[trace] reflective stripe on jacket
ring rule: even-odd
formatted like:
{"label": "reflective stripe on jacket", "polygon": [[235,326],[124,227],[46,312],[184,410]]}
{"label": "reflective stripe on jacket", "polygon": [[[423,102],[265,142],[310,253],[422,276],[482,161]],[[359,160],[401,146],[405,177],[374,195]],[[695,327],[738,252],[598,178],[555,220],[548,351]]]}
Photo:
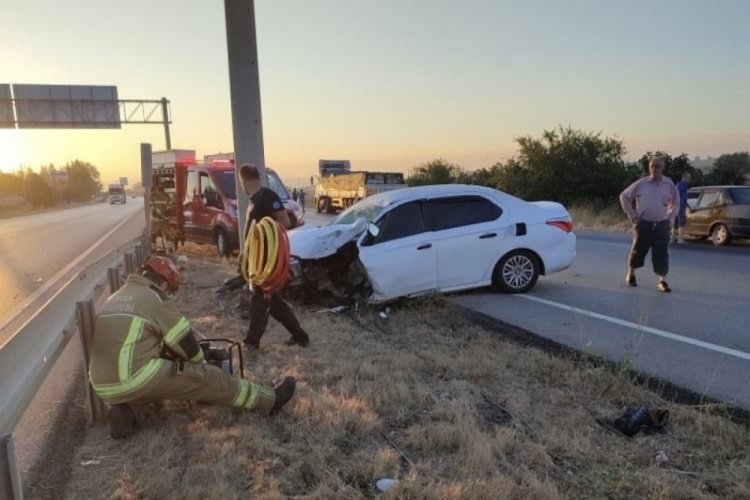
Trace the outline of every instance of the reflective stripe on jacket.
{"label": "reflective stripe on jacket", "polygon": [[135,392],[146,384],[154,377],[165,362],[160,356],[165,345],[181,357],[186,357],[177,344],[187,335],[191,335],[190,324],[171,301],[146,278],[139,275],[131,275],[124,286],[108,299],[101,312],[97,315],[90,356],[89,377],[96,393],[104,399],[120,397]]}

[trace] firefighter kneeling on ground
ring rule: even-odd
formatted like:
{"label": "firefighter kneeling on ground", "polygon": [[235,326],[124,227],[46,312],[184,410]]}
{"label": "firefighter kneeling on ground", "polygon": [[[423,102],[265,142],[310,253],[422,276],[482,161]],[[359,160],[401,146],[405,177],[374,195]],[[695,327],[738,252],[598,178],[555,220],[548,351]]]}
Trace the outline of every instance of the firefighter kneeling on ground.
{"label": "firefighter kneeling on ground", "polygon": [[274,414],[292,398],[295,388],[295,378],[287,377],[275,390],[231,375],[218,367],[205,362],[203,353],[187,320],[167,296],[167,292],[174,293],[179,285],[179,273],[173,262],[165,257],[152,257],[146,262],[140,275],[131,275],[124,286],[110,297],[97,317],[90,356],[89,377],[95,393],[111,406],[108,414],[112,438],[125,438],[136,432],[137,420],[132,405],[141,405],[166,399],[187,400],[259,411],[263,414]]}

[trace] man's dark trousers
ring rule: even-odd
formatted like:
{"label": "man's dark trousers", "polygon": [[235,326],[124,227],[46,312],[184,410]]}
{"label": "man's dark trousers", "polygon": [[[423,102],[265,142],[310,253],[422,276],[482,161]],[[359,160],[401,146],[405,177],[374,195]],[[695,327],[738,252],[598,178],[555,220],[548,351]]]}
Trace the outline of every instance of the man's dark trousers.
{"label": "man's dark trousers", "polygon": [[659,276],[667,276],[669,268],[669,257],[668,252],[671,235],[670,220],[655,222],[640,220],[634,228],[634,237],[629,258],[629,267],[633,269],[643,267],[646,254],[651,250],[652,263],[654,272]]}
{"label": "man's dark trousers", "polygon": [[266,294],[259,288],[255,288],[252,293],[250,308],[250,325],[245,339],[245,343],[251,346],[258,347],[261,339],[266,330],[269,314],[283,325],[288,330],[295,342],[302,345],[306,345],[309,341],[309,337],[301,326],[290,305],[277,294]]}

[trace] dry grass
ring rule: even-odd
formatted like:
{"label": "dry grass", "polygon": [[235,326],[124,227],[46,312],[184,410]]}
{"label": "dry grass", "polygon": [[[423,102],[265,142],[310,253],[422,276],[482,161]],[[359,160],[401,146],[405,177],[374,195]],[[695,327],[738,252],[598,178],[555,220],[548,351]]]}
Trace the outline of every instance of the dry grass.
{"label": "dry grass", "polygon": [[[290,374],[299,378],[297,395],[280,416],[269,419],[225,408],[167,402],[138,435],[123,443],[110,440],[106,426],[93,427],[76,453],[76,468],[65,496],[70,499],[273,498],[349,499],[374,497],[374,481],[387,476],[401,481],[385,498],[469,499],[646,498],[750,498],[750,432],[712,409],[684,407],[667,402],[605,366],[551,356],[541,351],[502,340],[434,300],[396,308],[388,320],[376,320],[372,310],[357,316],[338,316],[307,310],[297,310],[314,341],[308,349],[288,348],[281,343],[288,335],[272,320],[259,357],[248,364],[253,377],[269,383]],[[218,283],[232,274],[234,263],[190,257],[178,299],[197,329],[207,334],[241,337],[246,322],[219,309],[210,289],[195,288]],[[672,421],[668,433],[625,439],[596,423],[596,419],[611,417],[631,402],[669,408]],[[655,466],[653,457],[662,449],[671,458],[666,468]],[[100,460],[96,465],[78,466],[85,460]]]}
{"label": "dry grass", "polygon": [[628,220],[621,208],[617,205],[613,205],[605,208],[599,208],[589,205],[577,205],[569,207],[569,211],[573,220],[575,230],[603,230],[625,232],[632,229],[632,225]]}

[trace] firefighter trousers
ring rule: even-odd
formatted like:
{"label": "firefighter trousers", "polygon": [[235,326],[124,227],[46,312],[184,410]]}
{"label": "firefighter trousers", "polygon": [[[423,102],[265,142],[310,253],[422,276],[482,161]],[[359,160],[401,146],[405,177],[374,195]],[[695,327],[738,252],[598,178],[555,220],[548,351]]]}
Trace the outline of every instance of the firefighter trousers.
{"label": "firefighter trousers", "polygon": [[210,404],[228,406],[258,411],[263,414],[269,414],[275,403],[275,390],[244,379],[237,378],[227,373],[220,368],[209,364],[197,364],[181,361],[163,360],[163,365],[155,376],[141,388],[130,394],[106,402],[114,404],[124,403],[138,405],[169,399],[193,401]]}

